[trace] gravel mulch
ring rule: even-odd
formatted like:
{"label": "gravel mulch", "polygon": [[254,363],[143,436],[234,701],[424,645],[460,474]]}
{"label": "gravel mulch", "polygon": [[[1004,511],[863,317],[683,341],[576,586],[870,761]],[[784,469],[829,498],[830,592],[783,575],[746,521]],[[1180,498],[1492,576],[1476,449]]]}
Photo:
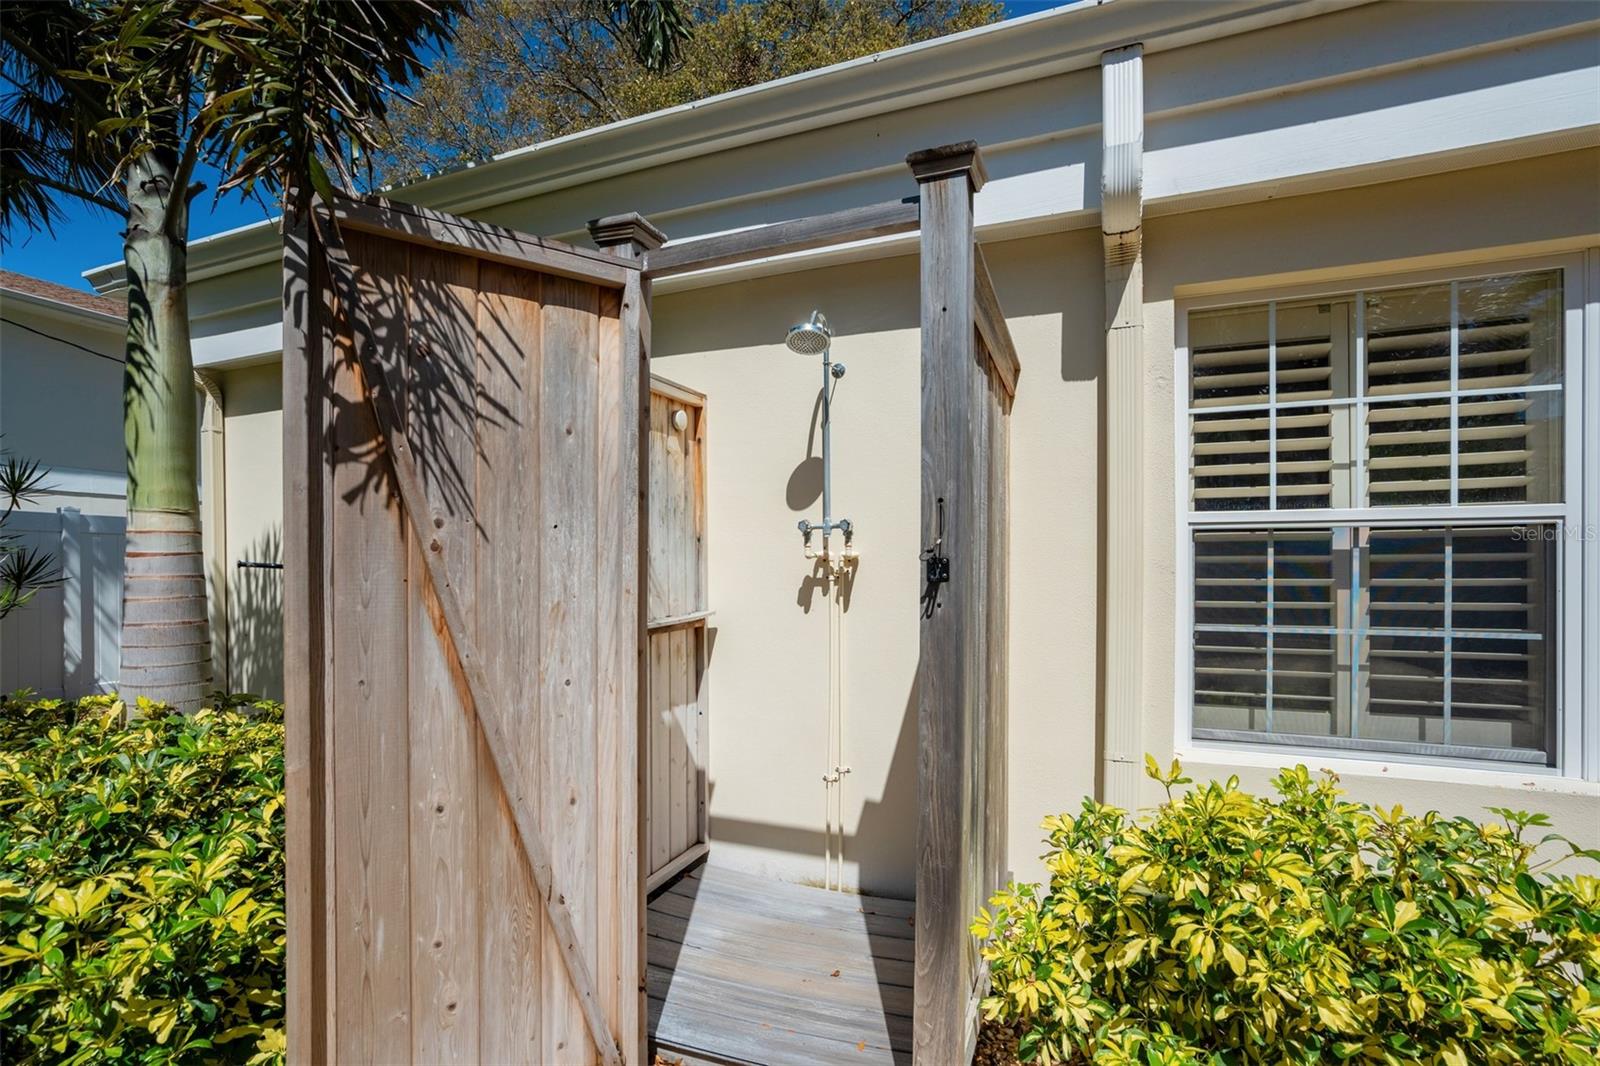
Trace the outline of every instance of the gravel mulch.
{"label": "gravel mulch", "polygon": [[981,1024],[974,1059],[974,1066],[1021,1066],[1016,1051],[1019,1034],[1013,1026],[985,1020]]}

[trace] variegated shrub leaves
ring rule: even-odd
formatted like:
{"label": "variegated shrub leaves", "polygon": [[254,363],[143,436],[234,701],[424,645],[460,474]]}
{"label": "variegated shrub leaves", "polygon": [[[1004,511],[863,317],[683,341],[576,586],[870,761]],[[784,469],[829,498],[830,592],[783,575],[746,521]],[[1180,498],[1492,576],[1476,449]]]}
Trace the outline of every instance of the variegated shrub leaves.
{"label": "variegated shrub leaves", "polygon": [[1080,813],[1047,819],[1049,885],[1009,885],[972,924],[992,973],[986,1015],[1017,1026],[1024,1061],[1113,1064],[1196,1064],[1429,1063],[1444,1066],[1545,1063],[1591,1066],[1600,1060],[1600,882],[1594,875],[1596,857],[1553,835],[1534,841],[1528,832],[1548,819],[1497,808],[1491,823],[1370,807],[1345,800],[1331,772],[1315,777],[1303,766],[1279,773],[1274,799],[1242,792],[1236,779],[1192,788],[1176,761],[1165,772],[1147,758],[1147,773],[1167,787],[1167,802],[1143,818],[1086,800]]}
{"label": "variegated shrub leaves", "polygon": [[284,864],[282,711],[270,705],[244,705],[177,717],[149,704],[127,725],[122,702],[104,696],[76,702],[0,700],[0,1063],[277,1063],[283,1059]]}

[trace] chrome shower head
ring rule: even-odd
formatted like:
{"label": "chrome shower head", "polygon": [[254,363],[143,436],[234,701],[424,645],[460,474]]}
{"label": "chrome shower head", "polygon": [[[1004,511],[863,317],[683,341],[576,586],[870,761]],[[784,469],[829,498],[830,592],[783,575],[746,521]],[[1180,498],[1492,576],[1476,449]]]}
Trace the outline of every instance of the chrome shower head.
{"label": "chrome shower head", "polygon": [[786,345],[791,351],[804,355],[816,355],[827,351],[831,342],[831,331],[824,315],[819,311],[814,311],[807,322],[791,327],[786,338]]}

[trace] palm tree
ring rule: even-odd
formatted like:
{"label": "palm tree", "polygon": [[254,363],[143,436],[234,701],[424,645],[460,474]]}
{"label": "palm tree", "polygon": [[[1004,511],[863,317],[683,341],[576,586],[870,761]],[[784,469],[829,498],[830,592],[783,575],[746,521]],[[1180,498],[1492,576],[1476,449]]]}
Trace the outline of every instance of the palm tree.
{"label": "palm tree", "polygon": [[[221,189],[277,196],[292,213],[312,194],[357,189],[357,164],[382,143],[389,103],[448,40],[455,8],[446,0],[73,0],[58,4],[9,4],[0,26],[0,74],[7,86],[0,117],[0,230],[49,228],[64,196],[95,204],[126,218],[124,254],[129,299],[123,420],[128,482],[121,687],[128,698],[142,696],[186,710],[197,708],[212,683],[196,477],[194,382],[188,323],[186,254],[190,203],[205,188],[195,181],[196,167],[207,162],[225,175]],[[687,30],[672,0],[609,0],[644,61],[664,69]]]}

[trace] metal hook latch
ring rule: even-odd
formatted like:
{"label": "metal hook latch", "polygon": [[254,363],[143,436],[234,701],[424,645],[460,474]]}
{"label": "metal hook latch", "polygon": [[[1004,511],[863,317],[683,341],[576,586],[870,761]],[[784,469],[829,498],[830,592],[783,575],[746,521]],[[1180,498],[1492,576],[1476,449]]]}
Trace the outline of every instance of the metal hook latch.
{"label": "metal hook latch", "polygon": [[950,580],[950,559],[941,552],[944,527],[944,498],[939,498],[936,502],[935,543],[921,551],[919,558],[925,563],[925,587],[921,599],[921,613],[923,618],[931,618],[938,605],[938,587]]}

